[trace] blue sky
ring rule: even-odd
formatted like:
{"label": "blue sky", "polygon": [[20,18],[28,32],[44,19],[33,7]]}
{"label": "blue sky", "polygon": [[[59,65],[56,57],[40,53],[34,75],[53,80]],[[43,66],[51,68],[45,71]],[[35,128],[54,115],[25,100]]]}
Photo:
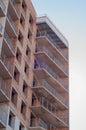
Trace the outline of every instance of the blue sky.
{"label": "blue sky", "polygon": [[69,41],[69,65],[70,71],[69,69],[70,81],[70,130],[86,130],[86,90],[86,81],[85,83],[86,77],[86,57],[85,59],[86,53],[86,0],[46,0],[32,0],[32,1],[34,5],[38,16],[45,14],[47,14],[47,15],[51,20]]}

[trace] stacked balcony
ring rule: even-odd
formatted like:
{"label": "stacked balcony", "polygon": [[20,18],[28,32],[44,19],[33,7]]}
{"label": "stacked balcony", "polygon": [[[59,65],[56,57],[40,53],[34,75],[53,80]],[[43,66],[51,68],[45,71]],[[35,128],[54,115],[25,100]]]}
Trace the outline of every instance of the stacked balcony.
{"label": "stacked balcony", "polygon": [[3,57],[1,55],[0,60],[0,76],[4,78],[11,78],[12,76],[12,66],[9,60],[8,61],[5,54]]}
{"label": "stacked balcony", "polygon": [[38,95],[36,96],[39,96],[41,92],[41,96],[42,95],[48,99],[49,101],[53,102],[53,104],[61,109],[68,109],[68,105],[66,100],[57,92],[59,91],[55,91],[57,90],[51,86],[46,80],[41,80],[39,84],[34,86],[33,86],[32,90]]}
{"label": "stacked balcony", "polygon": [[15,25],[13,20],[12,19],[12,18],[8,12],[7,16],[6,25],[6,30],[11,37],[17,37],[17,33],[16,35],[17,29]]}
{"label": "stacked balcony", "polygon": [[11,14],[7,14],[8,21],[9,23],[12,27],[15,33],[17,32],[16,26],[15,25],[10,15]]}
{"label": "stacked balcony", "polygon": [[[37,24],[37,34],[36,41],[37,39],[36,47],[34,55],[35,56],[34,63],[34,70],[33,68],[34,74],[34,78],[32,88],[33,92],[32,99],[32,105],[30,108],[36,117],[41,119],[47,124],[47,128],[46,129],[60,128],[64,129],[65,128],[67,129],[69,124],[68,121],[68,98],[67,100],[68,94],[68,45],[67,41],[61,33],[57,30],[56,29],[46,16],[38,19]],[[34,130],[36,127],[35,125]],[[31,128],[33,128],[32,125]]]}
{"label": "stacked balcony", "polygon": [[0,17],[1,17],[5,16],[6,10],[5,4],[4,4],[3,0],[0,0]]}
{"label": "stacked balcony", "polygon": [[36,76],[39,80],[47,78],[45,79],[52,84],[53,81],[58,87],[58,90],[61,92],[67,91],[68,87],[67,84],[62,83],[58,74],[55,73],[48,65],[43,62],[43,64],[41,61],[40,65],[36,65],[35,63],[34,68],[34,72]]}
{"label": "stacked balcony", "polygon": [[[10,3],[9,3],[9,10],[10,10],[10,13],[13,13],[13,17],[18,19],[20,15],[20,13],[17,6],[17,3],[15,2],[15,0],[10,0]],[[14,13],[13,12],[14,12]],[[11,14],[12,15],[12,14]]]}
{"label": "stacked balcony", "polygon": [[34,118],[30,120],[30,125],[29,130],[47,130],[47,125],[43,120],[39,118],[40,119]]}
{"label": "stacked balcony", "polygon": [[36,49],[36,50],[35,54],[36,58],[40,60],[40,58],[41,56],[43,60],[45,60],[48,65],[52,67],[52,65],[54,69],[55,67],[57,71],[58,69],[58,72],[57,73],[63,76],[68,76],[68,74],[67,69],[61,64],[63,63],[60,63],[59,59],[56,58],[53,54],[54,53],[52,53],[48,50],[46,46],[40,47],[38,46]]}
{"label": "stacked balcony", "polygon": [[5,31],[4,36],[3,45],[5,50],[6,48],[6,52],[7,51],[9,56],[14,56],[15,54],[13,53],[15,53],[14,49],[15,51],[14,47],[13,42],[7,33]]}
{"label": "stacked balcony", "polygon": [[3,117],[1,114],[0,117],[0,129],[3,129],[7,126],[5,124],[6,120],[5,116],[6,114],[7,113],[3,112]]}
{"label": "stacked balcony", "polygon": [[[1,102],[0,107],[0,130],[5,130],[7,125],[8,120],[9,108],[7,104],[2,104]],[[1,97],[0,96],[0,98],[1,98]]]}
{"label": "stacked balcony", "polygon": [[50,46],[54,47],[52,48],[54,49],[58,52],[56,53],[59,53],[60,57],[66,60],[67,62],[68,58],[67,56],[61,49],[61,48],[53,39],[47,32],[48,31],[42,31],[41,33],[41,31],[37,33],[37,39],[38,41],[43,40],[43,41],[46,40],[49,42]]}
{"label": "stacked balcony", "polygon": [[0,103],[5,102],[10,100],[10,93],[11,95],[10,87],[1,77],[0,79]]}
{"label": "stacked balcony", "polygon": [[57,108],[54,104],[53,106],[53,103],[52,103],[45,98],[41,96],[39,96],[38,99],[39,104],[38,102],[37,104],[37,99],[35,99],[35,102],[33,102],[31,107],[30,107],[33,112],[34,112],[36,116],[41,118],[46,124],[47,122],[47,125],[50,125],[51,124],[56,127],[64,127],[62,128],[67,127],[68,127],[68,121],[67,117],[62,117],[58,116],[57,112],[58,110],[58,106]]}

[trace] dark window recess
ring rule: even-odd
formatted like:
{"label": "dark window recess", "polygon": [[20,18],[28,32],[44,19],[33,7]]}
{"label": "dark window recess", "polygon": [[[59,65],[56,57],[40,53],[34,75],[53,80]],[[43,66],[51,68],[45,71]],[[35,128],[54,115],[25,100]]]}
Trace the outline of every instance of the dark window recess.
{"label": "dark window recess", "polygon": [[25,117],[26,111],[26,106],[24,102],[22,101],[21,108],[21,112]]}
{"label": "dark window recess", "polygon": [[9,126],[11,126],[12,116],[13,115],[9,115],[9,124],[8,122]]}
{"label": "dark window recess", "polygon": [[29,53],[29,50],[27,48],[26,50],[26,55],[30,54]]}
{"label": "dark window recess", "polygon": [[12,92],[11,99],[12,102],[16,107],[17,103],[17,92],[13,89],[12,88]]}
{"label": "dark window recess", "polygon": [[19,130],[23,130],[24,128],[24,127],[20,122]]}
{"label": "dark window recess", "polygon": [[32,106],[33,106],[36,99],[34,95],[32,93]]}
{"label": "dark window recess", "polygon": [[33,18],[31,14],[30,13],[29,23],[32,24],[33,24]]}
{"label": "dark window recess", "polygon": [[21,38],[20,33],[18,36],[18,39],[20,42]]}
{"label": "dark window recess", "polygon": [[37,79],[33,78],[33,88],[36,84],[36,80]]}
{"label": "dark window recess", "polygon": [[31,113],[30,123],[30,127],[33,126],[33,122],[35,118],[33,114]]}
{"label": "dark window recess", "polygon": [[28,33],[28,40],[30,37],[30,33]]}
{"label": "dark window recess", "polygon": [[23,0],[22,4],[22,8],[26,11],[26,4],[24,0]]}
{"label": "dark window recess", "polygon": [[21,17],[20,19],[20,23],[23,24],[23,21]]}
{"label": "dark window recess", "polygon": [[15,72],[14,70],[14,78],[16,81],[17,74],[16,70]]}
{"label": "dark window recess", "polygon": [[16,54],[16,57],[18,60],[19,56],[18,51]]}
{"label": "dark window recess", "polygon": [[15,122],[13,113],[11,112],[10,111],[9,118],[8,124],[12,129],[13,127]]}
{"label": "dark window recess", "polygon": [[19,78],[20,74],[17,68],[15,66],[14,75],[14,79],[18,82],[19,82]]}
{"label": "dark window recess", "polygon": [[36,59],[34,62],[34,69],[38,68],[38,65]]}
{"label": "dark window recess", "polygon": [[24,80],[23,87],[23,91],[26,96],[27,96],[27,89],[28,87],[25,81]]}
{"label": "dark window recess", "polygon": [[26,74],[27,71],[27,67],[25,66],[24,71]]}
{"label": "dark window recess", "polygon": [[22,126],[20,124],[19,129],[20,130],[22,130]]}

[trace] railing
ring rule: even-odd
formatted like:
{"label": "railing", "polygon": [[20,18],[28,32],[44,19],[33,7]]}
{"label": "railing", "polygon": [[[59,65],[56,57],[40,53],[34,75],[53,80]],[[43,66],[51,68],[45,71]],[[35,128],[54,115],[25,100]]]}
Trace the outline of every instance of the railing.
{"label": "railing", "polygon": [[65,84],[62,82],[61,81],[59,75],[58,75],[48,66],[44,63],[41,63],[40,67],[38,66],[35,67],[38,68],[44,68],[51,76],[52,74],[52,77],[56,79],[62,87],[68,89],[66,84]]}
{"label": "railing", "polygon": [[2,58],[1,56],[1,59],[4,64],[8,70],[11,74],[12,76],[12,65],[9,61],[8,59],[7,61],[7,58],[5,54],[4,54]]}
{"label": "railing", "polygon": [[65,83],[61,81],[59,75],[58,75],[48,66],[43,62],[40,64],[38,64],[34,65],[34,69],[39,69],[43,68],[54,78],[56,78],[54,79],[58,81],[58,82],[63,88],[68,89],[68,85],[67,84],[63,84]]}
{"label": "railing", "polygon": [[67,102],[55,89],[48,83],[44,80],[42,80],[41,83],[42,87],[46,88],[48,90],[56,97],[58,98],[56,99],[60,99],[58,100],[64,104],[64,105],[68,106]]}
{"label": "railing", "polygon": [[1,113],[0,111],[0,124],[3,123],[1,124],[5,126],[2,127],[5,127],[7,122],[7,116],[5,112],[6,111],[2,111]]}
{"label": "railing", "polygon": [[16,11],[19,16],[20,14],[20,13],[15,2],[15,0],[10,0]]}
{"label": "railing", "polygon": [[37,52],[40,52],[41,51],[45,53],[58,65],[59,65],[60,68],[66,73],[67,73],[67,69],[64,67],[62,65],[59,60],[57,60],[53,54],[45,47],[39,48],[41,47],[37,47]]}
{"label": "railing", "polygon": [[29,56],[25,55],[24,57],[26,61],[30,68],[31,67],[34,65],[31,63],[31,60]]}
{"label": "railing", "polygon": [[2,35],[2,31],[3,27],[1,23],[0,24],[0,32]]}
{"label": "railing", "polygon": [[3,0],[0,0],[0,5],[2,9],[4,12],[5,14],[6,9],[5,4],[4,6]]}
{"label": "railing", "polygon": [[[49,102],[51,101],[49,101],[43,97],[40,97],[38,98],[40,102],[40,106],[41,105],[47,109],[49,111],[50,111],[55,117],[56,115],[59,120],[60,121],[65,123],[65,125],[69,125],[67,124],[68,122],[68,118],[63,116],[58,115],[57,110],[58,112],[58,108],[54,105],[51,103]],[[33,106],[37,106],[37,104],[33,104]]]}
{"label": "railing", "polygon": [[42,128],[47,129],[47,124],[41,119],[40,119],[34,118],[36,119],[31,119],[31,123],[30,127],[44,127]]}
{"label": "railing", "polygon": [[17,30],[13,21],[10,15],[8,13],[7,16],[12,26],[16,33]]}
{"label": "railing", "polygon": [[1,78],[0,79],[0,91],[1,89],[10,100],[10,86],[8,86],[6,82]]}
{"label": "railing", "polygon": [[67,59],[67,55],[62,51],[60,47],[50,36],[46,31],[41,32],[37,33],[37,37],[44,36],[46,36],[49,40],[51,45],[53,45],[63,56],[64,57]]}
{"label": "railing", "polygon": [[7,42],[8,45],[9,43],[9,45],[13,52],[14,52],[14,48],[11,40],[7,33],[5,31],[4,36]]}

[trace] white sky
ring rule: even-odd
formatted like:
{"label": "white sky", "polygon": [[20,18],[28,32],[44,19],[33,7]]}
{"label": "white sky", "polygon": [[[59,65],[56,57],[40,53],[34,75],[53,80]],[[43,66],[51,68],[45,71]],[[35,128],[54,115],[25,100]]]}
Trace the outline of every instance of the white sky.
{"label": "white sky", "polygon": [[86,0],[52,0],[54,1],[46,0],[32,0],[33,3],[38,14],[38,15],[43,14],[47,14],[57,27],[64,35],[68,40],[69,42],[69,61],[70,75],[69,73],[70,79],[70,130],[86,130],[86,90],[86,50]]}

